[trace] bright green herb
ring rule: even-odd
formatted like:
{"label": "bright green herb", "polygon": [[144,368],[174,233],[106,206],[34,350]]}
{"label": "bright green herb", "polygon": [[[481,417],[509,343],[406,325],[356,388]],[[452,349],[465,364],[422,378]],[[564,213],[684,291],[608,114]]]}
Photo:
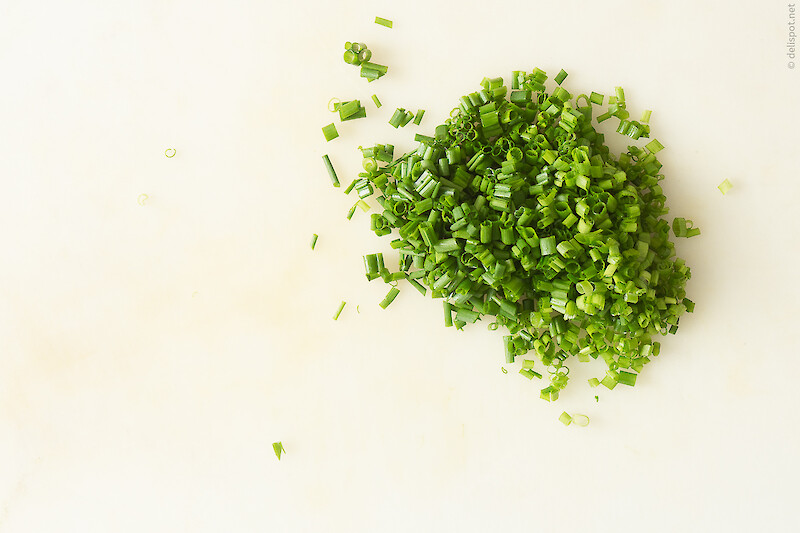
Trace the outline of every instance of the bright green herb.
{"label": "bright green herb", "polygon": [[555,82],[559,85],[561,85],[568,75],[568,74],[565,70],[561,69],[559,73],[554,78]]}
{"label": "bright green herb", "polygon": [[318,239],[318,235],[316,234],[312,234],[311,242],[310,245],[312,250],[316,249],[315,248],[316,243]]}
{"label": "bright green herb", "polygon": [[376,16],[375,19],[375,23],[381,25],[382,25],[388,28],[392,28],[393,27],[393,23],[391,20]]}
{"label": "bright green herb", "polygon": [[338,131],[333,123],[323,127],[322,131],[326,140],[326,141],[330,141],[338,137],[339,135]]}
{"label": "bright green herb", "polygon": [[337,309],[337,310],[333,316],[333,320],[338,320],[339,317],[346,304],[346,301],[342,301]]}
{"label": "bright green herb", "polygon": [[322,156],[322,157],[330,178],[332,183],[334,187],[340,187],[340,183],[338,179],[337,175],[327,154]]}
{"label": "bright green herb", "polygon": [[381,308],[386,309],[394,300],[399,293],[399,289],[392,287],[386,296],[379,304]]}
{"label": "bright green herb", "polygon": [[501,369],[504,374],[507,374],[508,372],[506,368],[501,366]]}
{"label": "bright green herb", "polygon": [[569,426],[572,423],[573,419],[571,415],[570,415],[565,411],[564,410],[559,417],[559,421],[563,423],[565,426]]}
{"label": "bright green herb", "polygon": [[176,154],[176,150],[173,148],[167,148],[165,151],[165,155],[167,158],[171,158],[175,156]]}
{"label": "bright green herb", "polygon": [[419,109],[415,115],[413,119],[413,123],[416,125],[420,125],[422,119],[425,113],[425,109]]}
{"label": "bright green herb", "polygon": [[[400,253],[398,272],[391,273],[378,256],[367,262],[367,277],[393,283],[405,277],[431,290],[431,296],[444,300],[445,324],[460,329],[485,317],[509,331],[502,339],[507,363],[528,352],[548,369],[550,383],[539,392],[542,399],[554,402],[568,382],[568,358],[574,354],[580,361],[601,358],[609,368],[604,378],[589,381],[612,389],[619,383],[633,385],[644,365],[661,350],[654,336],[677,332],[680,315],[694,307],[684,291],[691,269],[676,256],[666,219],[665,197],[659,183],[664,177],[656,153],[664,147],[654,139],[643,147],[631,146],[619,156],[612,154],[593,125],[594,107],[605,100],[600,93],[575,97],[561,85],[547,93],[545,72],[537,68],[531,73],[515,71],[510,93],[501,78],[483,78],[480,90],[461,97],[455,110],[430,136],[417,135],[418,148],[398,157],[382,157],[382,145],[362,149],[365,170],[348,190],[356,190],[362,199],[376,193],[380,211],[370,216],[370,227],[378,236],[391,235],[391,246]],[[649,125],[630,120],[623,89],[618,86],[597,121],[616,116],[620,123],[617,131],[634,139],[650,137]],[[678,218],[671,225],[677,237],[700,234],[687,220]],[[414,115],[399,107],[388,122],[395,128],[405,125]],[[520,373],[529,379],[542,376],[523,363]],[[399,291],[393,287],[380,306],[387,307]]]}
{"label": "bright green herb", "polygon": [[286,452],[282,444],[282,442],[274,442],[276,443],[272,443],[273,450],[279,461],[281,459],[281,455],[286,453]]}
{"label": "bright green herb", "polygon": [[356,66],[360,66],[360,76],[365,78],[369,81],[373,81],[381,77],[386,74],[388,70],[387,66],[371,62],[372,53],[364,43],[356,43],[347,41],[345,44],[345,51],[343,57],[345,62]]}
{"label": "bright green herb", "polygon": [[379,108],[382,106],[381,102],[376,94],[373,94],[372,97],[371,97],[376,107]]}
{"label": "bright green herb", "polygon": [[725,179],[719,186],[718,184],[718,188],[724,196],[724,194],[725,194],[733,187],[731,183],[728,179]]}

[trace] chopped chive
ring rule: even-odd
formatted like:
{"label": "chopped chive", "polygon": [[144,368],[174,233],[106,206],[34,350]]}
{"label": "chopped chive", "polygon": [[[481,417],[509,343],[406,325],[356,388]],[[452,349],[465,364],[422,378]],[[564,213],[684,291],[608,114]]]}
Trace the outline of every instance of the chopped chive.
{"label": "chopped chive", "polygon": [[596,402],[599,402],[599,396],[596,395],[595,398]]}
{"label": "chopped chive", "polygon": [[415,115],[413,119],[413,123],[416,125],[420,125],[422,119],[425,113],[425,109],[419,109]]}
{"label": "chopped chive", "polygon": [[333,97],[329,100],[328,105],[328,110],[331,112],[337,112],[341,103],[340,99],[336,97]]}
{"label": "chopped chive", "polygon": [[505,374],[509,373],[508,372],[506,368],[501,366],[501,371]]}
{"label": "chopped chive", "polygon": [[653,154],[654,154],[660,151],[664,148],[662,144],[656,139],[655,138],[644,146]]}
{"label": "chopped chive", "polygon": [[145,206],[146,203],[149,198],[148,194],[144,194],[144,193],[139,195],[137,199],[137,203],[141,206]]}
{"label": "chopped chive", "polygon": [[592,91],[589,99],[592,104],[601,105],[603,104],[604,96],[605,95]]}
{"label": "chopped chive", "polygon": [[384,26],[388,28],[392,28],[393,27],[393,23],[391,20],[376,16],[375,19],[375,23]]}
{"label": "chopped chive", "polygon": [[644,110],[641,118],[641,122],[646,124],[649,122],[652,111],[648,109]]}
{"label": "chopped chive", "polygon": [[564,410],[559,417],[559,421],[566,426],[569,426],[572,422],[573,421],[572,416],[571,416],[565,411]]}
{"label": "chopped chive", "polygon": [[339,317],[346,304],[346,301],[342,301],[337,309],[337,310],[333,316],[333,320],[338,320]]}
{"label": "chopped chive", "polygon": [[275,454],[279,461],[281,459],[281,455],[286,453],[285,449],[282,444],[282,442],[274,442],[273,444],[272,442],[272,447]]}
{"label": "chopped chive", "polygon": [[732,187],[732,186],[731,182],[727,179],[726,178],[723,182],[718,185],[718,189],[720,190],[723,195],[727,193]]}
{"label": "chopped chive", "polygon": [[326,140],[327,141],[331,141],[339,136],[338,132],[335,126],[336,125],[332,123],[323,127],[322,131]]}
{"label": "chopped chive", "polygon": [[312,234],[311,242],[310,245],[312,250],[314,250],[318,239],[318,235],[316,234]]}
{"label": "chopped chive", "polygon": [[173,148],[167,148],[165,151],[165,155],[167,158],[171,158],[175,156],[176,154],[176,150]]}
{"label": "chopped chive", "polygon": [[618,383],[630,386],[634,386],[637,378],[637,374],[625,371],[620,371],[619,374]]}
{"label": "chopped chive", "polygon": [[588,426],[589,422],[589,418],[585,415],[581,414],[574,414],[576,415],[572,415],[572,423],[580,427],[584,427]]}
{"label": "chopped chive", "polygon": [[332,183],[334,187],[340,187],[340,183],[338,179],[337,175],[327,154],[322,156],[322,157]]}
{"label": "chopped chive", "polygon": [[382,106],[381,102],[376,94],[373,94],[371,98],[373,101],[376,107],[376,108],[380,108]]}
{"label": "chopped chive", "polygon": [[561,69],[559,73],[556,75],[554,79],[557,84],[560,85],[568,75],[568,74],[565,70]]}
{"label": "chopped chive", "polygon": [[386,309],[394,300],[400,291],[396,288],[392,287],[385,297],[379,304],[381,308]]}

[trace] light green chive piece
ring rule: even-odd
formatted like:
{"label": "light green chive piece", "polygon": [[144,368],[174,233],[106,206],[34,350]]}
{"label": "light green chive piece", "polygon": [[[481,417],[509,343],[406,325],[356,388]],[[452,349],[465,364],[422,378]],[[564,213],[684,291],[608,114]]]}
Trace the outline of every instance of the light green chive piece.
{"label": "light green chive piece", "polygon": [[171,158],[175,156],[176,154],[176,150],[173,148],[167,148],[165,151],[165,155],[167,158]]}
{"label": "light green chive piece", "polygon": [[371,98],[377,108],[379,108],[383,105],[376,94],[373,94]]}
{"label": "light green chive piece", "polygon": [[375,23],[384,26],[388,28],[392,28],[393,26],[393,21],[390,20],[385,18],[375,16]]}
{"label": "light green chive piece", "polygon": [[333,316],[333,320],[338,320],[339,317],[346,304],[346,301],[341,301],[341,302],[336,312]]}
{"label": "light green chive piece", "polygon": [[591,387],[596,387],[600,385],[600,380],[599,380],[596,378],[590,378],[588,381],[588,382]]}
{"label": "light green chive piece", "polygon": [[316,234],[312,234],[311,242],[310,245],[312,250],[314,250],[318,239],[318,235]]}
{"label": "light green chive piece", "polygon": [[561,84],[568,75],[568,74],[565,70],[561,69],[559,73],[556,75],[554,79],[558,85],[562,85]]}
{"label": "light green chive piece", "polygon": [[645,109],[643,113],[640,121],[646,124],[649,122],[652,111],[648,109]]}
{"label": "light green chive piece", "polygon": [[654,154],[660,151],[664,148],[662,144],[656,139],[655,138],[644,146],[653,154]]}
{"label": "light green chive piece", "polygon": [[323,127],[322,130],[325,138],[328,142],[338,137],[339,135],[334,123],[332,123]]}
{"label": "light green chive piece", "polygon": [[718,188],[724,196],[733,186],[729,180],[725,179],[723,182],[718,185]]}
{"label": "light green chive piece", "polygon": [[507,374],[508,372],[506,368],[501,366],[501,369],[504,374]]}
{"label": "light green chive piece", "polygon": [[565,425],[565,426],[569,426],[572,422],[573,420],[571,415],[570,415],[565,411],[564,410],[559,417],[559,421]]}
{"label": "light green chive piece", "polygon": [[325,165],[332,183],[334,187],[339,187],[340,183],[334,168],[333,167],[328,155],[327,154],[322,156]]}
{"label": "light green chive piece", "polygon": [[399,289],[392,287],[385,297],[379,304],[381,308],[386,309],[394,300],[399,293]]}
{"label": "light green chive piece", "polygon": [[583,427],[589,426],[588,425],[590,420],[589,419],[586,415],[580,414],[574,414],[576,415],[572,415],[572,423],[573,423],[578,426]]}
{"label": "light green chive piece", "polygon": [[273,450],[279,461],[281,459],[281,455],[286,453],[286,452],[282,444],[282,442],[273,442],[272,445]]}

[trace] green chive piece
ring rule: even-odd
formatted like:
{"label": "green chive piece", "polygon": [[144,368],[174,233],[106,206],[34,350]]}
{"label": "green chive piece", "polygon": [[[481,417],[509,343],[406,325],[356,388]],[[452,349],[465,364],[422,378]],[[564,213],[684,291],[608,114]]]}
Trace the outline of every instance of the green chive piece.
{"label": "green chive piece", "polygon": [[571,415],[570,415],[565,411],[564,410],[559,417],[559,421],[566,426],[568,426],[572,423],[573,419]]}
{"label": "green chive piece", "polygon": [[375,23],[384,26],[388,28],[392,28],[393,27],[393,23],[391,20],[376,16],[375,19]]}
{"label": "green chive piece", "polygon": [[641,122],[646,124],[649,123],[652,111],[648,109],[644,110],[641,118]]}
{"label": "green chive piece", "polygon": [[634,386],[637,378],[637,374],[625,371],[620,371],[619,374],[618,383],[630,386]]}
{"label": "green chive piece", "polygon": [[272,442],[272,447],[275,454],[279,461],[281,459],[281,455],[286,453],[285,449],[282,444],[282,442],[274,442],[273,444]]}
{"label": "green chive piece", "polygon": [[556,75],[554,79],[557,84],[560,85],[568,75],[568,74],[565,70],[561,69],[559,73]]}
{"label": "green chive piece", "polygon": [[339,317],[346,304],[346,301],[342,301],[337,309],[337,310],[333,316],[333,320],[338,320]]}
{"label": "green chive piece", "polygon": [[396,288],[392,287],[385,297],[379,304],[381,308],[386,309],[394,300],[400,291]]}
{"label": "green chive piece", "polygon": [[656,139],[653,139],[653,140],[646,144],[645,146],[650,152],[654,154],[660,151],[664,148],[662,144]]}
{"label": "green chive piece", "polygon": [[326,140],[328,142],[338,137],[339,134],[335,126],[336,125],[332,123],[323,127],[322,131]]}
{"label": "green chive piece", "polygon": [[330,160],[328,154],[322,156],[325,165],[332,183],[334,187],[340,187],[340,183],[334,168]]}
{"label": "green chive piece", "polygon": [[175,156],[176,154],[176,150],[173,148],[167,148],[165,151],[165,155],[167,158],[171,158]]}
{"label": "green chive piece", "polygon": [[723,182],[718,185],[718,188],[724,196],[732,187],[733,187],[731,183],[727,178]]}
{"label": "green chive piece", "polygon": [[413,119],[413,123],[416,125],[420,125],[422,119],[425,113],[425,109],[419,109],[415,115]]}
{"label": "green chive piece", "polygon": [[508,372],[506,368],[501,366],[501,371],[505,374],[509,373]]}
{"label": "green chive piece", "polygon": [[316,234],[312,234],[311,242],[310,245],[312,250],[314,250],[318,239],[318,235]]}
{"label": "green chive piece", "polygon": [[373,94],[371,98],[373,101],[376,107],[376,108],[380,108],[383,105],[376,94]]}

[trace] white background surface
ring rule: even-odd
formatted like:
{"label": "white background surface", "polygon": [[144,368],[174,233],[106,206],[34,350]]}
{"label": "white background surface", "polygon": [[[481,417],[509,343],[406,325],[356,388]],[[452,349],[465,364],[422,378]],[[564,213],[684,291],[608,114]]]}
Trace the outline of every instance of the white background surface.
{"label": "white background surface", "polygon": [[[796,508],[800,437],[798,409],[798,202],[797,141],[799,71],[787,69],[788,6],[783,2],[359,2],[11,1],[0,5],[0,242],[0,532],[433,531],[790,531],[800,529]],[[575,94],[623,85],[633,116],[650,107],[654,134],[661,142],[670,216],[692,218],[703,236],[676,243],[694,273],[687,292],[698,304],[632,388],[589,389],[593,366],[573,364],[573,380],[555,405],[539,400],[539,384],[502,371],[501,335],[479,324],[460,334],[441,325],[441,305],[407,287],[386,312],[377,307],[388,287],[364,281],[361,254],[388,250],[388,241],[370,233],[366,214],[344,219],[352,200],[331,187],[319,156],[329,153],[345,185],[360,168],[357,146],[387,141],[408,150],[415,132],[429,133],[482,78],[539,66],[553,76],[563,66],[570,74],[565,85]],[[365,41],[390,74],[370,85],[340,59],[344,40]],[[319,129],[334,118],[325,108],[330,96],[365,101],[369,119],[339,125],[340,138],[326,145]],[[396,107],[428,109],[422,125],[394,131],[386,122]],[[587,428],[563,427],[556,419],[562,410],[587,413],[593,421]],[[280,439],[289,453],[279,462],[269,446]],[[727,177],[735,186],[724,198],[715,187]],[[395,20],[392,31],[372,23],[376,15]],[[330,319],[341,299],[349,301],[338,323]],[[321,235],[315,252],[307,246],[312,232]],[[385,105],[378,111],[368,99],[375,92]]]}

